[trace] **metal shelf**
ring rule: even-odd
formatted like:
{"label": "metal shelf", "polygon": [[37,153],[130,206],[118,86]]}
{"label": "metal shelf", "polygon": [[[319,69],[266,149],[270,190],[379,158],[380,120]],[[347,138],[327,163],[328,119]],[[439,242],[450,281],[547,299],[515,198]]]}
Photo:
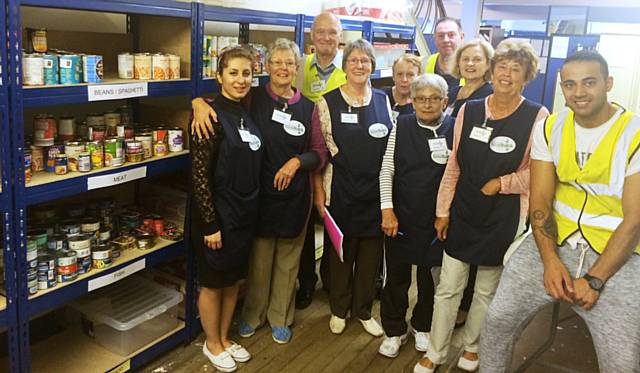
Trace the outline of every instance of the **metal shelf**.
{"label": "metal shelf", "polygon": [[[346,19],[342,19],[341,22],[343,30],[350,31],[363,31],[363,21],[352,20]],[[315,17],[306,15],[304,17],[304,28],[311,28]]]}
{"label": "metal shelf", "polygon": [[44,172],[40,172],[34,175],[30,184],[27,184],[25,194],[27,206],[49,201],[82,193],[87,191],[89,179],[96,176],[112,175],[144,167],[146,167],[146,176],[147,178],[187,169],[189,165],[189,150],[175,153],[170,153],[166,156],[160,157],[154,157],[139,163],[127,163],[123,166],[117,167],[109,167],[85,173],[75,172],[64,175],[57,175]]}
{"label": "metal shelf", "polygon": [[378,33],[395,33],[409,35],[413,36],[415,31],[415,27],[409,26],[390,24],[380,23],[376,22],[372,22],[372,31]]}
{"label": "metal shelf", "polygon": [[[58,105],[84,103],[88,102],[88,83],[75,85],[60,85],[29,87],[24,86],[22,90],[23,100],[23,104],[24,108]],[[146,81],[148,84],[148,97],[156,97],[186,95],[191,95],[192,91],[192,81],[184,77],[184,79],[160,81]],[[146,82],[138,80],[112,79],[108,79],[100,83],[90,85],[119,84]]]}
{"label": "metal shelf", "polygon": [[223,7],[204,5],[204,20],[238,23],[275,25],[282,26],[296,27],[297,15],[273,12],[260,11]]}
{"label": "metal shelf", "polygon": [[[102,270],[93,269],[89,272],[80,276],[74,281],[66,283],[62,283],[53,288],[40,291],[28,299],[28,313],[30,318],[48,310],[61,306],[74,299],[90,292],[89,287],[91,281],[98,280],[104,277],[109,278],[117,276],[119,280],[133,273],[133,272],[125,274],[127,266],[144,259],[143,267],[151,267],[180,255],[186,251],[186,246],[183,240],[176,242],[160,239],[154,248],[150,250],[129,249],[122,252],[120,258],[116,259],[116,264],[106,269]],[[119,272],[114,276],[113,274]]]}
{"label": "metal shelf", "polygon": [[19,5],[42,7],[81,10],[88,10],[106,12],[136,14],[156,15],[185,18],[191,18],[191,4],[188,2],[184,2],[161,0],[138,0],[134,1],[120,0],[67,0],[63,1],[53,0],[22,0]]}

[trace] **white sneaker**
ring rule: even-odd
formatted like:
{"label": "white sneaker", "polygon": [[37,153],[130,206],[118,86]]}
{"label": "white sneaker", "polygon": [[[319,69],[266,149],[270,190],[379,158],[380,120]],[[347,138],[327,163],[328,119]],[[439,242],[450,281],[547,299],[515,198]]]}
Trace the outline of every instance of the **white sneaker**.
{"label": "white sneaker", "polygon": [[458,361],[457,366],[459,368],[465,371],[471,372],[475,372],[479,367],[479,359],[477,360],[471,360],[467,359],[463,356],[461,356]]}
{"label": "white sneaker", "polygon": [[206,340],[203,345],[203,352],[204,354],[214,366],[218,371],[225,372],[233,372],[237,369],[237,365],[231,356],[226,350],[217,355],[213,355],[213,354],[207,347]]}
{"label": "white sneaker", "polygon": [[233,344],[229,347],[225,349],[228,354],[237,362],[246,362],[250,360],[251,358],[251,354],[242,346],[234,342],[232,342]]}
{"label": "white sneaker", "polygon": [[408,338],[406,332],[404,335],[391,337],[385,337],[379,348],[378,352],[382,355],[390,358],[394,358],[398,356],[399,351],[400,347],[406,343]]}
{"label": "white sneaker", "polygon": [[335,334],[341,334],[344,330],[346,326],[346,320],[337,316],[333,315],[332,315],[330,319],[330,323],[329,324],[331,332]]}
{"label": "white sneaker", "polygon": [[430,334],[427,332],[420,332],[412,329],[412,333],[414,337],[415,343],[415,349],[418,351],[423,352],[427,352],[429,346]]}
{"label": "white sneaker", "polygon": [[424,366],[420,364],[420,361],[418,361],[415,365],[413,371],[413,373],[432,373],[436,371],[437,365],[434,364],[433,368],[429,368]]}
{"label": "white sneaker", "polygon": [[359,319],[359,320],[364,328],[367,332],[375,337],[379,337],[383,335],[384,334],[384,330],[382,328],[374,318],[371,318],[367,320],[363,320]]}

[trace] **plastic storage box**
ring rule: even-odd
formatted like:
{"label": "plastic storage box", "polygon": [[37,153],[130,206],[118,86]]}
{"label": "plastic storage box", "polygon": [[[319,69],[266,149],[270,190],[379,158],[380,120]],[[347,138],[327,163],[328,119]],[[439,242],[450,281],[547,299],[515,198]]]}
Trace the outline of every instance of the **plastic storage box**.
{"label": "plastic storage box", "polygon": [[122,356],[128,356],[145,345],[150,343],[176,328],[178,323],[177,312],[177,306],[182,300],[182,294],[174,290],[166,288],[140,276],[132,276],[125,279],[72,303],[72,307],[79,311],[83,314],[83,330],[90,336],[94,337],[96,342],[112,352]]}

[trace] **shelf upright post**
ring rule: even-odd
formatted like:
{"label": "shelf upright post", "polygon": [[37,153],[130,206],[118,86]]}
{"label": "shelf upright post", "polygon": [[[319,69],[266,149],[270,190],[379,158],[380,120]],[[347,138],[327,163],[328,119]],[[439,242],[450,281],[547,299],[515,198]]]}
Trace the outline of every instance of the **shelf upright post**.
{"label": "shelf upright post", "polygon": [[22,37],[20,0],[8,0],[7,15],[9,42],[8,58],[9,82],[9,94],[10,106],[9,122],[11,126],[11,156],[13,180],[13,245],[16,255],[15,265],[16,287],[14,291],[17,316],[16,324],[19,334],[16,340],[19,346],[17,357],[11,356],[12,364],[19,363],[18,369],[22,372],[31,372],[31,365],[29,343],[29,323],[27,299],[28,295],[26,276],[26,211],[24,169],[24,118],[22,92]]}
{"label": "shelf upright post", "polygon": [[305,15],[303,14],[297,14],[296,17],[295,36],[294,38],[297,45],[299,46],[301,53],[304,53],[304,37],[305,29],[304,25]]}
{"label": "shelf upright post", "polygon": [[373,22],[371,21],[364,21],[362,24],[362,38],[368,41],[372,44],[373,44],[374,35],[373,28]]}
{"label": "shelf upright post", "polygon": [[248,44],[250,40],[250,30],[249,23],[239,23],[239,43],[242,44]]}
{"label": "shelf upright post", "polygon": [[192,2],[192,23],[191,58],[191,64],[192,94],[193,97],[197,97],[204,94],[203,77],[203,64],[204,44],[203,46],[204,33],[205,13],[204,4],[197,2]]}

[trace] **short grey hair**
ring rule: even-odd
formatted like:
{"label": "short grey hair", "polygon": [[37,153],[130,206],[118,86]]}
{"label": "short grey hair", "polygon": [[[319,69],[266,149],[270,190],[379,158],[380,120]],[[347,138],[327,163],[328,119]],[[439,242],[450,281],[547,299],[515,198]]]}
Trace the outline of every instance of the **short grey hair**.
{"label": "short grey hair", "polygon": [[277,38],[274,42],[269,45],[267,51],[266,56],[266,60],[269,61],[274,53],[282,50],[287,51],[291,51],[294,55],[296,65],[299,65],[301,58],[300,50],[297,44],[289,39],[283,38]]}
{"label": "short grey hair", "polygon": [[439,75],[430,73],[426,73],[418,76],[413,80],[411,84],[410,89],[411,99],[415,98],[418,92],[426,88],[431,88],[439,91],[442,97],[447,97],[448,89],[448,85],[444,78]]}
{"label": "short grey hair", "polygon": [[350,55],[353,51],[357,49],[363,51],[368,57],[371,61],[372,65],[372,72],[375,71],[376,65],[375,53],[373,47],[370,42],[364,39],[360,38],[352,41],[347,44],[343,52],[342,67],[343,70],[346,70],[347,61]]}

